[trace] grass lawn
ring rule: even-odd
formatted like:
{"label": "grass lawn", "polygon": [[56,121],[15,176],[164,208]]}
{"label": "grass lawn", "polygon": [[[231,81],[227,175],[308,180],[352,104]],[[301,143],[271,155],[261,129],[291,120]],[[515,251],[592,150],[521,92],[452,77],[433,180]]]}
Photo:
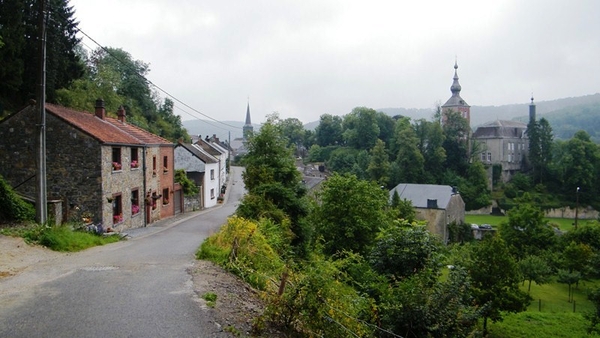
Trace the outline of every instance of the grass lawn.
{"label": "grass lawn", "polygon": [[[496,228],[499,224],[508,220],[507,216],[481,215],[470,215],[466,214],[465,217],[465,221],[466,223],[482,225],[480,224],[489,224]],[[574,219],[566,218],[545,218],[550,224],[556,226],[563,231],[568,231],[574,228],[573,227]],[[582,225],[591,222],[596,222],[593,220],[579,220],[577,225]]]}
{"label": "grass lawn", "polygon": [[[591,290],[600,286],[600,280],[580,282],[579,287],[574,290],[575,312],[573,312],[573,303],[568,302],[568,286],[564,284],[553,282],[549,284],[539,285],[532,283],[530,295],[534,299],[526,311],[515,314],[506,314],[503,321],[495,323],[488,322],[489,337],[495,338],[508,337],[600,337],[597,333],[588,335],[587,331],[589,323],[584,317],[584,313],[593,311],[593,305],[587,298],[587,293]],[[527,292],[527,283],[520,288]],[[541,299],[541,312],[539,307]]]}

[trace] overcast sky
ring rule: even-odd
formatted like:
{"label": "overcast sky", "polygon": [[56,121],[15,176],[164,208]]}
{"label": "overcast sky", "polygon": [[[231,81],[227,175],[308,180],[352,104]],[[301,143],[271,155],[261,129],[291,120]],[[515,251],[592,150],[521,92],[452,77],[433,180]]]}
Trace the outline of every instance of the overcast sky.
{"label": "overcast sky", "polygon": [[[408,108],[433,108],[437,102],[444,103],[450,96],[455,57],[458,61],[462,97],[469,105],[498,105],[529,102],[531,94],[539,101],[600,93],[600,0],[516,0],[494,1],[431,0],[409,1],[298,0],[212,1],[180,0],[71,0],[80,29],[104,46],[124,49],[136,59],[150,64],[150,80],[186,104],[217,120],[243,121],[249,97],[253,122],[261,123],[267,114],[277,111],[282,118],[295,117],[305,123],[318,120],[321,114],[345,115],[358,105],[373,108],[399,107]],[[176,103],[176,112],[185,120],[203,117]],[[84,43],[92,49],[98,46],[84,38]]]}

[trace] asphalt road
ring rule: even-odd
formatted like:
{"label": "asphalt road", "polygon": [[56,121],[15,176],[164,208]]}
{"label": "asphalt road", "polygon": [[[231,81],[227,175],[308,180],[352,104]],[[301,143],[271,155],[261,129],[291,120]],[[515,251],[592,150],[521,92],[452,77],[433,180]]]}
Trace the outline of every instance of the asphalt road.
{"label": "asphalt road", "polygon": [[0,282],[0,337],[224,337],[229,336],[218,328],[197,301],[199,297],[193,291],[191,275],[186,270],[193,265],[195,252],[204,239],[217,230],[234,211],[244,191],[240,168],[232,168],[230,183],[225,204],[209,210],[179,217],[152,227],[132,231],[130,240],[95,248],[65,256],[59,260],[40,263],[17,276]]}

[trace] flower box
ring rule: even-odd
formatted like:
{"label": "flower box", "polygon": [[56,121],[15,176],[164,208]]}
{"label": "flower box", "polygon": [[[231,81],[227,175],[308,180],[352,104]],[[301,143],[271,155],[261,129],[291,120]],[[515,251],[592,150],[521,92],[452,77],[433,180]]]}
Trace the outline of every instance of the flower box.
{"label": "flower box", "polygon": [[132,204],[132,214],[134,214],[134,215],[140,212],[140,207],[138,205],[134,204]]}
{"label": "flower box", "polygon": [[122,168],[122,167],[121,163],[116,162],[112,162],[112,165],[113,171],[121,170]]}
{"label": "flower box", "polygon": [[123,222],[123,217],[120,213],[119,215],[113,215],[113,224],[115,224]]}
{"label": "flower box", "polygon": [[135,160],[134,159],[131,163],[131,168],[136,169],[134,168],[139,168],[139,162]]}

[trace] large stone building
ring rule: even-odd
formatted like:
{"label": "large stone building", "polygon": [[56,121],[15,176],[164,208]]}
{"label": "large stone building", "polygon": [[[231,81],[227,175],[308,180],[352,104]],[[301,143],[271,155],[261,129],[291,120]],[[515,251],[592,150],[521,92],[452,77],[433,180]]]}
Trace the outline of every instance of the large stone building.
{"label": "large stone building", "polygon": [[[174,215],[174,204],[173,143],[126,122],[125,109],[120,109],[116,118],[107,116],[103,101],[97,100],[95,113],[82,112],[52,104],[46,104],[46,156],[48,200],[62,200],[65,221],[85,213],[95,223],[118,231],[128,228],[142,227],[157,220]],[[34,141],[36,134],[35,124],[37,112],[34,106],[29,106],[0,121],[0,175],[19,193],[25,196],[34,196],[36,167]]]}
{"label": "large stone building", "polygon": [[[503,182],[507,182],[516,173],[526,169],[529,145],[527,133],[527,124],[517,121],[496,120],[487,123],[477,128],[473,135],[473,139],[477,144],[480,159],[482,163],[490,165],[501,165],[501,178]],[[529,109],[530,118],[535,119],[535,105],[532,97]]]}

